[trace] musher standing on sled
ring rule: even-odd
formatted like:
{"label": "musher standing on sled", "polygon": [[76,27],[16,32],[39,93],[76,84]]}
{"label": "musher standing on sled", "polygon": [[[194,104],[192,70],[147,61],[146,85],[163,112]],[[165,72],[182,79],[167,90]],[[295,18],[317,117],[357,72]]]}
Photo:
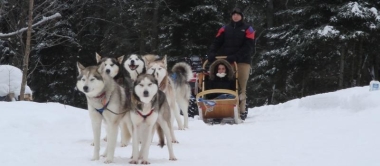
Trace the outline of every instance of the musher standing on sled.
{"label": "musher standing on sled", "polygon": [[240,115],[242,120],[246,120],[245,119],[247,115],[246,110],[246,87],[250,71],[251,56],[254,54],[254,48],[255,30],[249,25],[243,22],[243,14],[240,8],[234,8],[231,13],[231,22],[228,24],[220,28],[212,44],[208,53],[208,60],[210,64],[215,60],[217,55],[223,56],[227,56],[226,60],[232,63],[236,61],[238,69],[238,81],[240,89],[239,96],[240,103],[239,108]]}

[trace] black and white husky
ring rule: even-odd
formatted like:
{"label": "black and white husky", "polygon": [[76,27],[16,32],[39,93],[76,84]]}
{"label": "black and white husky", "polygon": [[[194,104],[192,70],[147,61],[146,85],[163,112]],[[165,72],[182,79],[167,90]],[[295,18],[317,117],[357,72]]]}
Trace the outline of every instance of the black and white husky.
{"label": "black and white husky", "polygon": [[103,57],[97,53],[96,54],[96,60],[98,64],[98,65],[102,65],[103,71],[107,74],[108,74],[113,78],[118,77],[116,76],[120,75],[119,73],[120,69],[120,65],[118,61],[118,59],[109,57]]}
{"label": "black and white husky", "polygon": [[[116,58],[106,56],[102,56],[97,53],[96,52],[96,57],[97,65],[101,68],[103,73],[107,74],[113,78],[118,84],[125,88],[130,84],[126,83],[127,81],[123,76],[121,70],[122,72],[122,67],[120,67],[119,60],[120,62],[123,57],[123,56],[120,57],[116,59]],[[121,147],[123,147],[127,146],[128,142],[124,142],[126,141],[123,136],[125,131],[122,130],[121,133],[122,140],[121,141]],[[130,95],[130,92],[128,91],[125,92],[125,93],[128,99]],[[104,137],[103,140],[106,141],[107,141],[107,137]],[[95,143],[90,144],[93,146],[94,144]]]}
{"label": "black and white husky", "polygon": [[81,63],[77,63],[77,67],[79,72],[77,79],[76,88],[85,94],[87,101],[88,109],[92,125],[94,141],[94,151],[92,160],[99,160],[100,140],[102,119],[107,123],[107,147],[103,154],[106,158],[105,163],[110,163],[113,161],[116,144],[119,123],[121,122],[126,124],[121,126],[121,130],[126,131],[124,136],[128,143],[131,136],[127,126],[131,123],[127,121],[126,122],[129,110],[130,100],[126,98],[124,88],[117,84],[111,76],[104,71],[104,65],[84,67]]}
{"label": "black and white husky", "polygon": [[[142,74],[137,77],[134,83],[133,89],[132,102],[132,109],[130,113],[131,121],[133,125],[133,137],[132,141],[133,147],[131,164],[138,164],[139,159],[142,160],[141,164],[149,164],[148,157],[150,145],[152,140],[154,127],[157,126],[158,134],[160,138],[160,144],[162,148],[164,144],[163,134],[165,135],[169,153],[169,160],[176,160],[176,156],[175,158],[172,145],[172,138],[171,136],[173,131],[172,124],[170,121],[171,113],[167,100],[165,93],[159,90],[158,83],[154,76],[147,74]],[[141,148],[139,151],[139,145],[141,141]]]}
{"label": "black and white husky", "polygon": [[123,69],[123,75],[132,79],[132,81],[136,80],[137,76],[141,74],[145,74],[146,72],[146,68],[145,64],[148,62],[150,62],[155,60],[159,57],[157,55],[149,54],[143,55],[143,56],[136,54],[131,54],[127,56],[123,56],[119,58],[118,57],[119,62],[121,65]]}

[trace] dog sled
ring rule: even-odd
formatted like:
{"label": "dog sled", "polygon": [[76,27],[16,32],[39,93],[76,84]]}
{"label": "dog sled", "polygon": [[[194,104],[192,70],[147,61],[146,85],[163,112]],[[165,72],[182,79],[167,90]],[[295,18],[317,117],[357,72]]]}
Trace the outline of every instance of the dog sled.
{"label": "dog sled", "polygon": [[[211,75],[214,74],[205,69],[206,67],[211,65],[215,63],[220,63],[219,60],[227,58],[224,56],[219,56],[212,64],[208,64],[207,59],[203,64],[203,72],[198,73],[198,78],[197,83],[200,91],[196,95],[196,101],[198,106],[199,116],[200,120],[202,120],[206,123],[213,123],[215,120],[231,122],[237,124],[241,123],[242,121],[240,118],[239,110],[238,85],[238,79],[237,65],[235,61],[232,65],[227,63],[233,71],[232,70],[233,77],[233,81],[235,81],[235,90],[225,89],[208,89],[206,88]],[[232,95],[235,97],[233,98],[219,99],[207,98],[211,94],[225,94]]]}

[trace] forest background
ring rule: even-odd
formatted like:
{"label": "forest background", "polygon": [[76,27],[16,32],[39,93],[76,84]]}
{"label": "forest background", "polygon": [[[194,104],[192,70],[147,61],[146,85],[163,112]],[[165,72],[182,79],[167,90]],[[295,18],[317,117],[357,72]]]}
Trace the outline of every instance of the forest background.
{"label": "forest background", "polygon": [[[256,31],[256,49],[252,63],[253,70],[248,83],[248,100],[249,107],[280,103],[300,97],[333,91],[350,87],[368,85],[371,80],[378,80],[379,75],[380,27],[380,1],[376,0],[349,1],[344,0],[180,0],[34,0],[33,24],[59,13],[61,17],[33,27],[31,45],[29,67],[27,79],[28,84],[34,92],[34,102],[58,102],[84,108],[86,104],[84,95],[75,90],[77,72],[76,63],[78,61],[87,66],[96,64],[95,51],[104,56],[116,57],[133,53],[142,54],[151,53],[161,55],[168,55],[171,62],[193,55],[205,57],[217,31],[220,27],[229,22],[231,9],[236,6],[243,9],[245,21],[253,26]],[[7,64],[22,68],[25,51],[26,32],[19,30],[28,27],[28,12],[29,0],[0,0],[0,64]]]}

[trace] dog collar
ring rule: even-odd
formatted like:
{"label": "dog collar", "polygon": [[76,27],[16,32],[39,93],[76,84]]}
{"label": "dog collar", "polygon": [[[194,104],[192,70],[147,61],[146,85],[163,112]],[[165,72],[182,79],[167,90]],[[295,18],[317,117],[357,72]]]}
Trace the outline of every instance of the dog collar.
{"label": "dog collar", "polygon": [[143,117],[144,120],[153,113],[154,109],[154,106],[149,113],[145,115],[142,114],[140,110],[137,110],[137,113],[142,117]]}
{"label": "dog collar", "polygon": [[105,90],[103,93],[98,96],[94,97],[97,98],[101,98],[105,96],[106,94]]}

